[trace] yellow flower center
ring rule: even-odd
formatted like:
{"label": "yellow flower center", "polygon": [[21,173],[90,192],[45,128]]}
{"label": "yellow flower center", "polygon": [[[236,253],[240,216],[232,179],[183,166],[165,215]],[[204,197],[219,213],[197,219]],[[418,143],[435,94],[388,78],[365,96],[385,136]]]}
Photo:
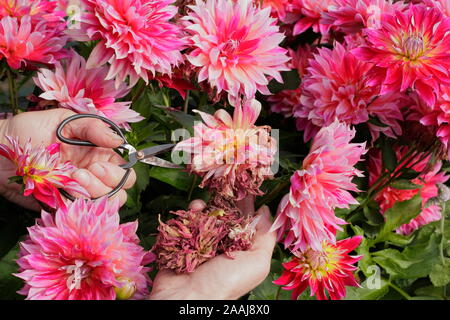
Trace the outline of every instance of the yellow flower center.
{"label": "yellow flower center", "polygon": [[328,275],[332,273],[338,268],[340,259],[341,253],[338,249],[330,245],[324,244],[323,247],[323,251],[317,251],[310,249],[303,253],[299,258],[305,274],[310,274],[311,278],[320,280],[327,277]]}

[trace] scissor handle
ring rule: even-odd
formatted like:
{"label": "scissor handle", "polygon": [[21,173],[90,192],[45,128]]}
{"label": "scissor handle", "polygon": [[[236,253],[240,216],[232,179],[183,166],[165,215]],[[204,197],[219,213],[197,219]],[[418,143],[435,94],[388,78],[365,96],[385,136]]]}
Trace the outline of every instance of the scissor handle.
{"label": "scissor handle", "polygon": [[[132,170],[131,168],[127,169],[126,168],[126,172],[124,175],[122,179],[119,183],[114,189],[104,196],[106,196],[109,198],[113,197],[115,195],[122,189],[130,175]],[[63,189],[59,189],[60,193],[66,198],[73,202],[74,201],[77,199],[71,195]],[[96,200],[102,197],[97,197],[99,198],[91,198],[91,200]]]}
{"label": "scissor handle", "polygon": [[[129,145],[125,136],[117,125],[109,119],[95,114],[76,114],[66,119],[58,126],[56,134],[58,139],[62,142],[71,145],[78,146],[95,147],[99,147],[91,142],[72,139],[67,138],[62,135],[63,129],[71,122],[79,119],[88,118],[98,119],[110,125],[111,129],[115,132],[122,138],[124,142],[118,149],[123,150],[133,151],[131,146]],[[122,179],[116,187],[104,196],[112,197],[123,188],[132,171],[130,163],[120,166],[127,170],[126,171]],[[60,193],[66,198],[72,201],[77,199],[71,195],[64,190],[60,188]],[[95,200],[99,198],[94,198],[91,200]]]}
{"label": "scissor handle", "polygon": [[100,120],[110,125],[111,129],[120,136],[124,140],[124,144],[128,144],[127,140],[125,136],[122,132],[120,128],[114,122],[107,118],[94,114],[76,114],[66,119],[58,126],[56,134],[58,139],[62,142],[70,145],[81,146],[94,147],[98,147],[98,146],[88,141],[84,141],[72,139],[67,138],[62,135],[63,130],[69,123],[79,119],[87,118],[91,118]]}

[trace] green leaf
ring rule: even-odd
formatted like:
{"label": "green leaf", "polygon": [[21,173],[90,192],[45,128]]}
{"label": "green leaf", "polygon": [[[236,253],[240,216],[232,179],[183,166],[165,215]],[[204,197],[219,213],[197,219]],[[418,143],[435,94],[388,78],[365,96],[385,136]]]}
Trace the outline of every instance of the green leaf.
{"label": "green leaf", "polygon": [[421,211],[422,207],[422,200],[419,193],[409,200],[404,201],[395,203],[394,206],[389,209],[385,212],[385,222],[377,238],[376,243],[381,241],[385,241],[388,236],[390,232],[396,229],[402,225],[410,222],[414,218],[418,216]]}
{"label": "green leaf", "polygon": [[430,274],[430,279],[434,286],[438,287],[442,287],[445,286],[450,283],[450,259],[446,259],[446,264],[444,265],[440,263],[435,264]]}
{"label": "green leaf", "polygon": [[412,180],[416,178],[420,175],[420,172],[418,172],[410,168],[406,168],[403,173],[399,176],[399,180],[400,179]]}
{"label": "green leaf", "polygon": [[175,169],[158,167],[151,167],[149,175],[150,177],[166,183],[180,190],[188,192],[195,177],[179,169]]}
{"label": "green leaf", "polygon": [[269,83],[268,87],[270,92],[273,94],[279,93],[280,91],[287,90],[294,90],[298,88],[300,84],[300,78],[297,70],[289,70],[291,71],[287,71],[281,72],[281,73],[283,80],[284,83],[280,83],[278,82],[274,79]]}
{"label": "green leaf", "polygon": [[405,179],[401,179],[393,182],[390,186],[396,189],[403,190],[412,190],[421,189],[422,186],[416,184],[411,182],[411,181]]}
{"label": "green leaf", "polygon": [[18,266],[15,261],[19,250],[19,246],[17,245],[12,249],[11,249],[7,255],[0,259],[0,300],[5,300],[18,299],[22,298],[15,292],[20,289],[23,284],[22,280],[14,276],[13,273],[16,273],[18,270]]}
{"label": "green leaf", "polygon": [[409,244],[413,241],[414,237],[415,236],[409,235],[411,236],[406,236],[396,233],[389,233],[386,238],[386,241],[392,244],[399,246],[403,246],[403,247]]}
{"label": "green leaf", "polygon": [[397,162],[397,158],[391,142],[389,139],[385,139],[381,146],[382,156],[382,161],[384,168],[385,168],[390,171],[388,172],[393,172],[396,168],[398,164]]}
{"label": "green leaf", "polygon": [[201,121],[199,117],[184,113],[185,112],[175,111],[170,111],[169,113],[172,118],[191,133],[192,134],[193,133],[193,129],[192,129],[196,122]]}
{"label": "green leaf", "polygon": [[421,296],[434,297],[435,300],[442,300],[444,299],[443,294],[443,288],[440,288],[432,286],[429,286],[425,287],[419,288],[415,290],[415,294],[418,296]]}
{"label": "green leaf", "polygon": [[417,239],[402,252],[391,248],[379,251],[373,253],[373,260],[384,269],[394,279],[415,279],[428,276],[439,259],[439,241],[440,237],[436,234],[431,234],[430,238],[426,241],[416,242]]}
{"label": "green leaf", "polygon": [[361,284],[361,288],[355,287],[347,287],[347,294],[344,300],[378,300],[384,297],[388,293],[389,289],[389,285],[386,280],[380,279],[380,285],[375,288],[368,288],[368,281],[366,281]]}
{"label": "green leaf", "polygon": [[283,269],[280,261],[273,259],[272,258],[271,271],[267,278],[257,287],[253,290],[250,295],[249,300],[278,300],[290,300],[292,291],[288,291],[281,289],[280,285],[276,285],[272,282],[279,277]]}
{"label": "green leaf", "polygon": [[8,180],[8,184],[12,184],[15,183],[19,184],[23,184],[23,177],[21,176],[12,176],[14,177],[9,177]]}

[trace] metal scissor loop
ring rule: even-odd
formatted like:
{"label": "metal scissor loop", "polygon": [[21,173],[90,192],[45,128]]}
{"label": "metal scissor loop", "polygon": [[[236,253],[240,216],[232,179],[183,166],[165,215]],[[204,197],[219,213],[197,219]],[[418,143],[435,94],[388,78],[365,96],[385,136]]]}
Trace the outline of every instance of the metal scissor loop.
{"label": "metal scissor loop", "polygon": [[[178,168],[180,167],[170,162],[156,157],[156,155],[169,151],[176,145],[172,144],[169,144],[147,148],[139,151],[136,150],[136,148],[129,144],[125,136],[121,130],[113,121],[101,116],[93,114],[77,114],[66,119],[58,126],[56,134],[58,139],[62,142],[69,145],[91,147],[99,147],[92,142],[66,138],[62,133],[64,128],[73,121],[85,118],[91,118],[100,120],[109,125],[113,131],[119,135],[123,140],[125,142],[116,149],[123,153],[123,152],[128,151],[128,162],[120,166],[122,168],[126,170],[125,174],[117,186],[105,196],[111,197],[118,193],[123,188],[131,173],[134,166],[139,162],[141,162],[152,165],[170,168]],[[63,196],[72,201],[77,199],[62,189],[60,191]],[[91,200],[95,200],[99,198],[94,198]]]}

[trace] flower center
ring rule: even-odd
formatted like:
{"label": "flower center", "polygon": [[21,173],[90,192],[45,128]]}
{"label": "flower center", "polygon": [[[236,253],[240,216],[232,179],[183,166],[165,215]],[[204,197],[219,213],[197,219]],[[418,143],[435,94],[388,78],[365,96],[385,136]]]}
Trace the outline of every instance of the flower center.
{"label": "flower center", "polygon": [[417,36],[413,35],[414,36],[408,36],[404,42],[404,53],[406,57],[412,60],[416,59],[422,55],[425,49],[424,41],[423,40],[421,36]]}
{"label": "flower center", "polygon": [[317,251],[310,249],[298,256],[301,264],[304,270],[305,274],[311,274],[311,278],[315,278],[320,280],[325,277],[336,269],[339,262],[339,258],[340,252],[333,248],[329,246],[324,245],[323,251]]}
{"label": "flower center", "polygon": [[81,287],[81,283],[84,279],[88,277],[91,271],[91,268],[85,264],[85,262],[81,260],[75,260],[75,264],[62,267],[61,269],[65,270],[67,274],[71,274],[70,275],[67,279],[67,286],[70,292],[74,289],[80,289]]}

